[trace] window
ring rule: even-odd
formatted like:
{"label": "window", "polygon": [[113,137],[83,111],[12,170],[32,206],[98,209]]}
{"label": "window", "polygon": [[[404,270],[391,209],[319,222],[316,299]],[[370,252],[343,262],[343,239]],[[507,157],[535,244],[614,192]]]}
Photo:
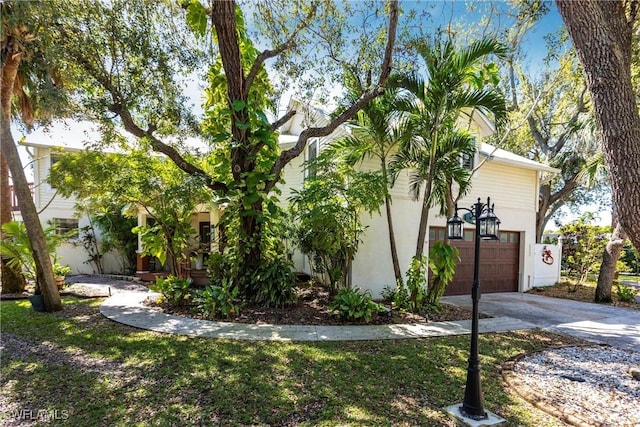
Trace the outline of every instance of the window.
{"label": "window", "polygon": [[[307,160],[309,163],[313,161],[317,158],[318,153],[318,149],[317,140],[316,140],[309,142],[308,149],[308,156]],[[308,166],[307,172],[307,176],[308,178],[312,178],[316,176],[316,170],[315,166]]]}
{"label": "window", "polygon": [[[51,170],[54,164],[58,162],[60,160],[60,156],[56,154],[51,153],[50,156],[50,167],[49,169]],[[53,185],[51,185],[51,188],[53,189],[57,188]]]}
{"label": "window", "polygon": [[473,142],[474,150],[472,153],[468,154],[466,153],[462,154],[460,161],[461,161],[461,166],[469,170],[473,170],[473,169],[475,165],[475,155],[477,144],[477,143],[474,136]]}
{"label": "window", "polygon": [[55,218],[51,221],[55,227],[56,235],[63,235],[69,238],[78,238],[79,234],[78,221],[77,219],[63,218]]}
{"label": "window", "polygon": [[474,166],[474,157],[476,157],[472,154],[466,154],[466,153],[462,155],[461,163],[463,167],[469,170],[473,170]]}
{"label": "window", "polygon": [[210,222],[199,222],[199,231],[200,243],[204,245],[207,245],[211,243],[212,239],[212,230]]}

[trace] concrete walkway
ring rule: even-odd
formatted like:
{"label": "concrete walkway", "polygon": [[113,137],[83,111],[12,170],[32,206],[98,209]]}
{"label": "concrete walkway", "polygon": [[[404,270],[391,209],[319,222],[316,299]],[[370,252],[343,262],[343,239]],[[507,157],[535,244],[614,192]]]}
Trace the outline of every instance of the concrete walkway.
{"label": "concrete walkway", "polygon": [[[247,340],[318,341],[401,339],[470,334],[471,321],[439,322],[420,324],[369,325],[361,326],[327,326],[248,324],[199,320],[166,314],[143,304],[144,299],[151,295],[146,287],[122,280],[113,279],[77,276],[77,286],[85,290],[92,289],[95,295],[110,296],[100,307],[101,313],[110,319],[133,327],[167,333],[202,337]],[[598,343],[605,343],[620,348],[640,351],[640,311],[597,304],[545,297],[540,295],[515,293],[482,294],[480,302],[480,311],[495,317],[480,320],[480,333],[531,329],[537,327]],[[472,299],[468,296],[444,297],[441,302],[471,308]]]}
{"label": "concrete walkway", "polygon": [[[619,348],[640,351],[640,310],[635,310],[592,303],[588,303],[570,300],[545,297],[540,295],[516,293],[482,294],[480,301],[479,310],[484,313],[499,317],[505,316],[512,317],[544,329],[598,343],[608,344]],[[471,300],[469,296],[451,296],[443,297],[442,302],[465,307],[471,307]]]}
{"label": "concrete walkway", "polygon": [[[470,334],[471,320],[451,322],[436,322],[424,324],[401,324],[383,325],[337,326],[287,325],[249,324],[200,320],[166,314],[144,305],[143,301],[153,293],[146,292],[117,292],[100,306],[101,313],[110,319],[133,327],[165,333],[202,337],[244,340],[299,341],[342,341],[420,338],[466,334]],[[480,333],[533,329],[535,325],[508,317],[498,317],[494,318],[480,319]]]}

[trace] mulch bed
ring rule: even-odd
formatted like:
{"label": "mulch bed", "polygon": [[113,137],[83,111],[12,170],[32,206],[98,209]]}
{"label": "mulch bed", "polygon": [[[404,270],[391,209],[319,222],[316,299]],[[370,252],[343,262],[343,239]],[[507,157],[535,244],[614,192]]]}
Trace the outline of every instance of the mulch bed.
{"label": "mulch bed", "polygon": [[[329,311],[330,299],[328,291],[320,287],[303,287],[297,289],[298,298],[296,303],[286,308],[273,308],[243,307],[238,316],[222,319],[215,319],[230,322],[260,324],[291,325],[331,325],[364,324],[377,325],[390,324],[427,323],[426,316],[394,310],[390,313],[374,314],[369,322],[350,322],[337,317],[334,313]],[[454,321],[471,319],[471,310],[446,304],[442,304],[439,312],[432,311],[428,313],[430,322]],[[164,302],[158,303],[151,300],[148,304],[160,308],[164,313],[204,319],[199,315],[194,313],[194,306],[183,306],[179,307],[171,306]],[[480,318],[490,317],[481,313]],[[390,304],[384,304],[387,308]]]}

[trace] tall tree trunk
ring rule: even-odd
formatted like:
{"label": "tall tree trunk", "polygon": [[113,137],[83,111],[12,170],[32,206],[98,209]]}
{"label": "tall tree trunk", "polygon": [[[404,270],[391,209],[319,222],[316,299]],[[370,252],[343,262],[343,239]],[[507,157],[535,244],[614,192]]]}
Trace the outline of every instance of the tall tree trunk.
{"label": "tall tree trunk", "polygon": [[[9,182],[9,170],[5,157],[0,149],[0,224],[4,224],[8,222],[12,221],[12,200]],[[15,293],[20,293],[24,291],[26,286],[26,281],[20,269],[13,267],[8,264],[8,260],[3,258],[1,264],[1,274],[2,294]],[[0,238],[2,238],[2,234],[0,230]]]}
{"label": "tall tree trunk", "polygon": [[640,248],[640,164],[640,118],[631,81],[631,61],[633,26],[638,10],[638,2],[614,1],[594,1],[558,0],[558,8],[582,64],[593,104],[595,116],[600,130],[605,158],[609,170],[613,195],[614,206],[619,216],[620,224],[636,248]]}
{"label": "tall tree trunk", "polygon": [[428,224],[429,208],[429,202],[426,194],[425,196],[422,205],[419,227],[416,247],[416,251],[415,258],[420,259],[424,252],[424,247],[426,239],[426,232]]}
{"label": "tall tree trunk", "polygon": [[391,209],[391,198],[388,192],[388,183],[389,183],[387,167],[387,161],[384,155],[381,159],[381,170],[383,175],[383,179],[387,186],[387,192],[385,195],[385,206],[389,240],[392,262],[396,284],[399,283],[402,278],[402,273],[400,269],[394,230]]}
{"label": "tall tree trunk", "polygon": [[608,303],[612,302],[612,290],[613,280],[615,279],[616,265],[627,237],[620,224],[614,221],[614,227],[612,235],[603,253],[603,260],[600,269],[594,299],[596,303]]}
{"label": "tall tree trunk", "polygon": [[[6,117],[10,117],[11,109],[11,101],[13,94],[14,84],[21,59],[21,54],[13,52],[15,40],[11,37],[8,37],[6,47],[6,59],[2,67],[2,79],[0,89],[0,99],[2,112]],[[12,221],[12,203],[9,179],[9,167],[5,156],[0,149],[0,225]],[[26,281],[22,273],[19,268],[14,268],[7,265],[8,260],[2,259],[1,266],[2,293],[19,293],[25,290]],[[0,230],[0,238],[3,237]]]}
{"label": "tall tree trunk", "polygon": [[389,240],[394,274],[397,284],[402,278],[402,274],[400,269],[394,230],[391,212],[391,201],[389,196],[385,196],[385,205],[388,229]]}
{"label": "tall tree trunk", "polygon": [[5,61],[2,65],[2,72],[0,92],[0,101],[2,105],[0,148],[10,169],[15,193],[19,203],[23,221],[26,227],[28,236],[32,246],[32,253],[36,267],[36,283],[42,293],[46,311],[50,312],[62,310],[62,304],[58,290],[55,283],[51,261],[43,230],[22,165],[17,148],[10,129],[11,105],[11,99],[22,54],[15,50],[14,40],[7,40],[5,55]]}
{"label": "tall tree trunk", "polygon": [[6,158],[10,168],[16,195],[19,201],[20,209],[32,247],[32,252],[36,267],[36,282],[43,296],[46,311],[50,312],[62,310],[62,304],[58,290],[54,280],[53,269],[42,227],[31,193],[10,128],[10,123],[5,114],[1,114],[1,123],[2,133],[0,141],[1,149]]}

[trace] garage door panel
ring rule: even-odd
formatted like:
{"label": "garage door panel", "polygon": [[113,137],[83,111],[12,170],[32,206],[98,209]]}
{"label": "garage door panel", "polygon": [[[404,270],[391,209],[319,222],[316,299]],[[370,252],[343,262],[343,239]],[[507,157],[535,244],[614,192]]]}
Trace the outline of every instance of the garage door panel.
{"label": "garage door panel", "polygon": [[[480,248],[479,281],[481,293],[502,292],[518,292],[519,266],[519,232],[501,232],[501,239],[497,241],[481,241]],[[474,248],[474,241],[451,241],[452,245],[458,248],[461,259],[456,269],[456,273],[453,280],[446,289],[445,295],[467,295],[471,293],[473,278]],[[431,236],[443,236],[442,229],[432,228]],[[435,239],[430,239],[431,247]]]}

